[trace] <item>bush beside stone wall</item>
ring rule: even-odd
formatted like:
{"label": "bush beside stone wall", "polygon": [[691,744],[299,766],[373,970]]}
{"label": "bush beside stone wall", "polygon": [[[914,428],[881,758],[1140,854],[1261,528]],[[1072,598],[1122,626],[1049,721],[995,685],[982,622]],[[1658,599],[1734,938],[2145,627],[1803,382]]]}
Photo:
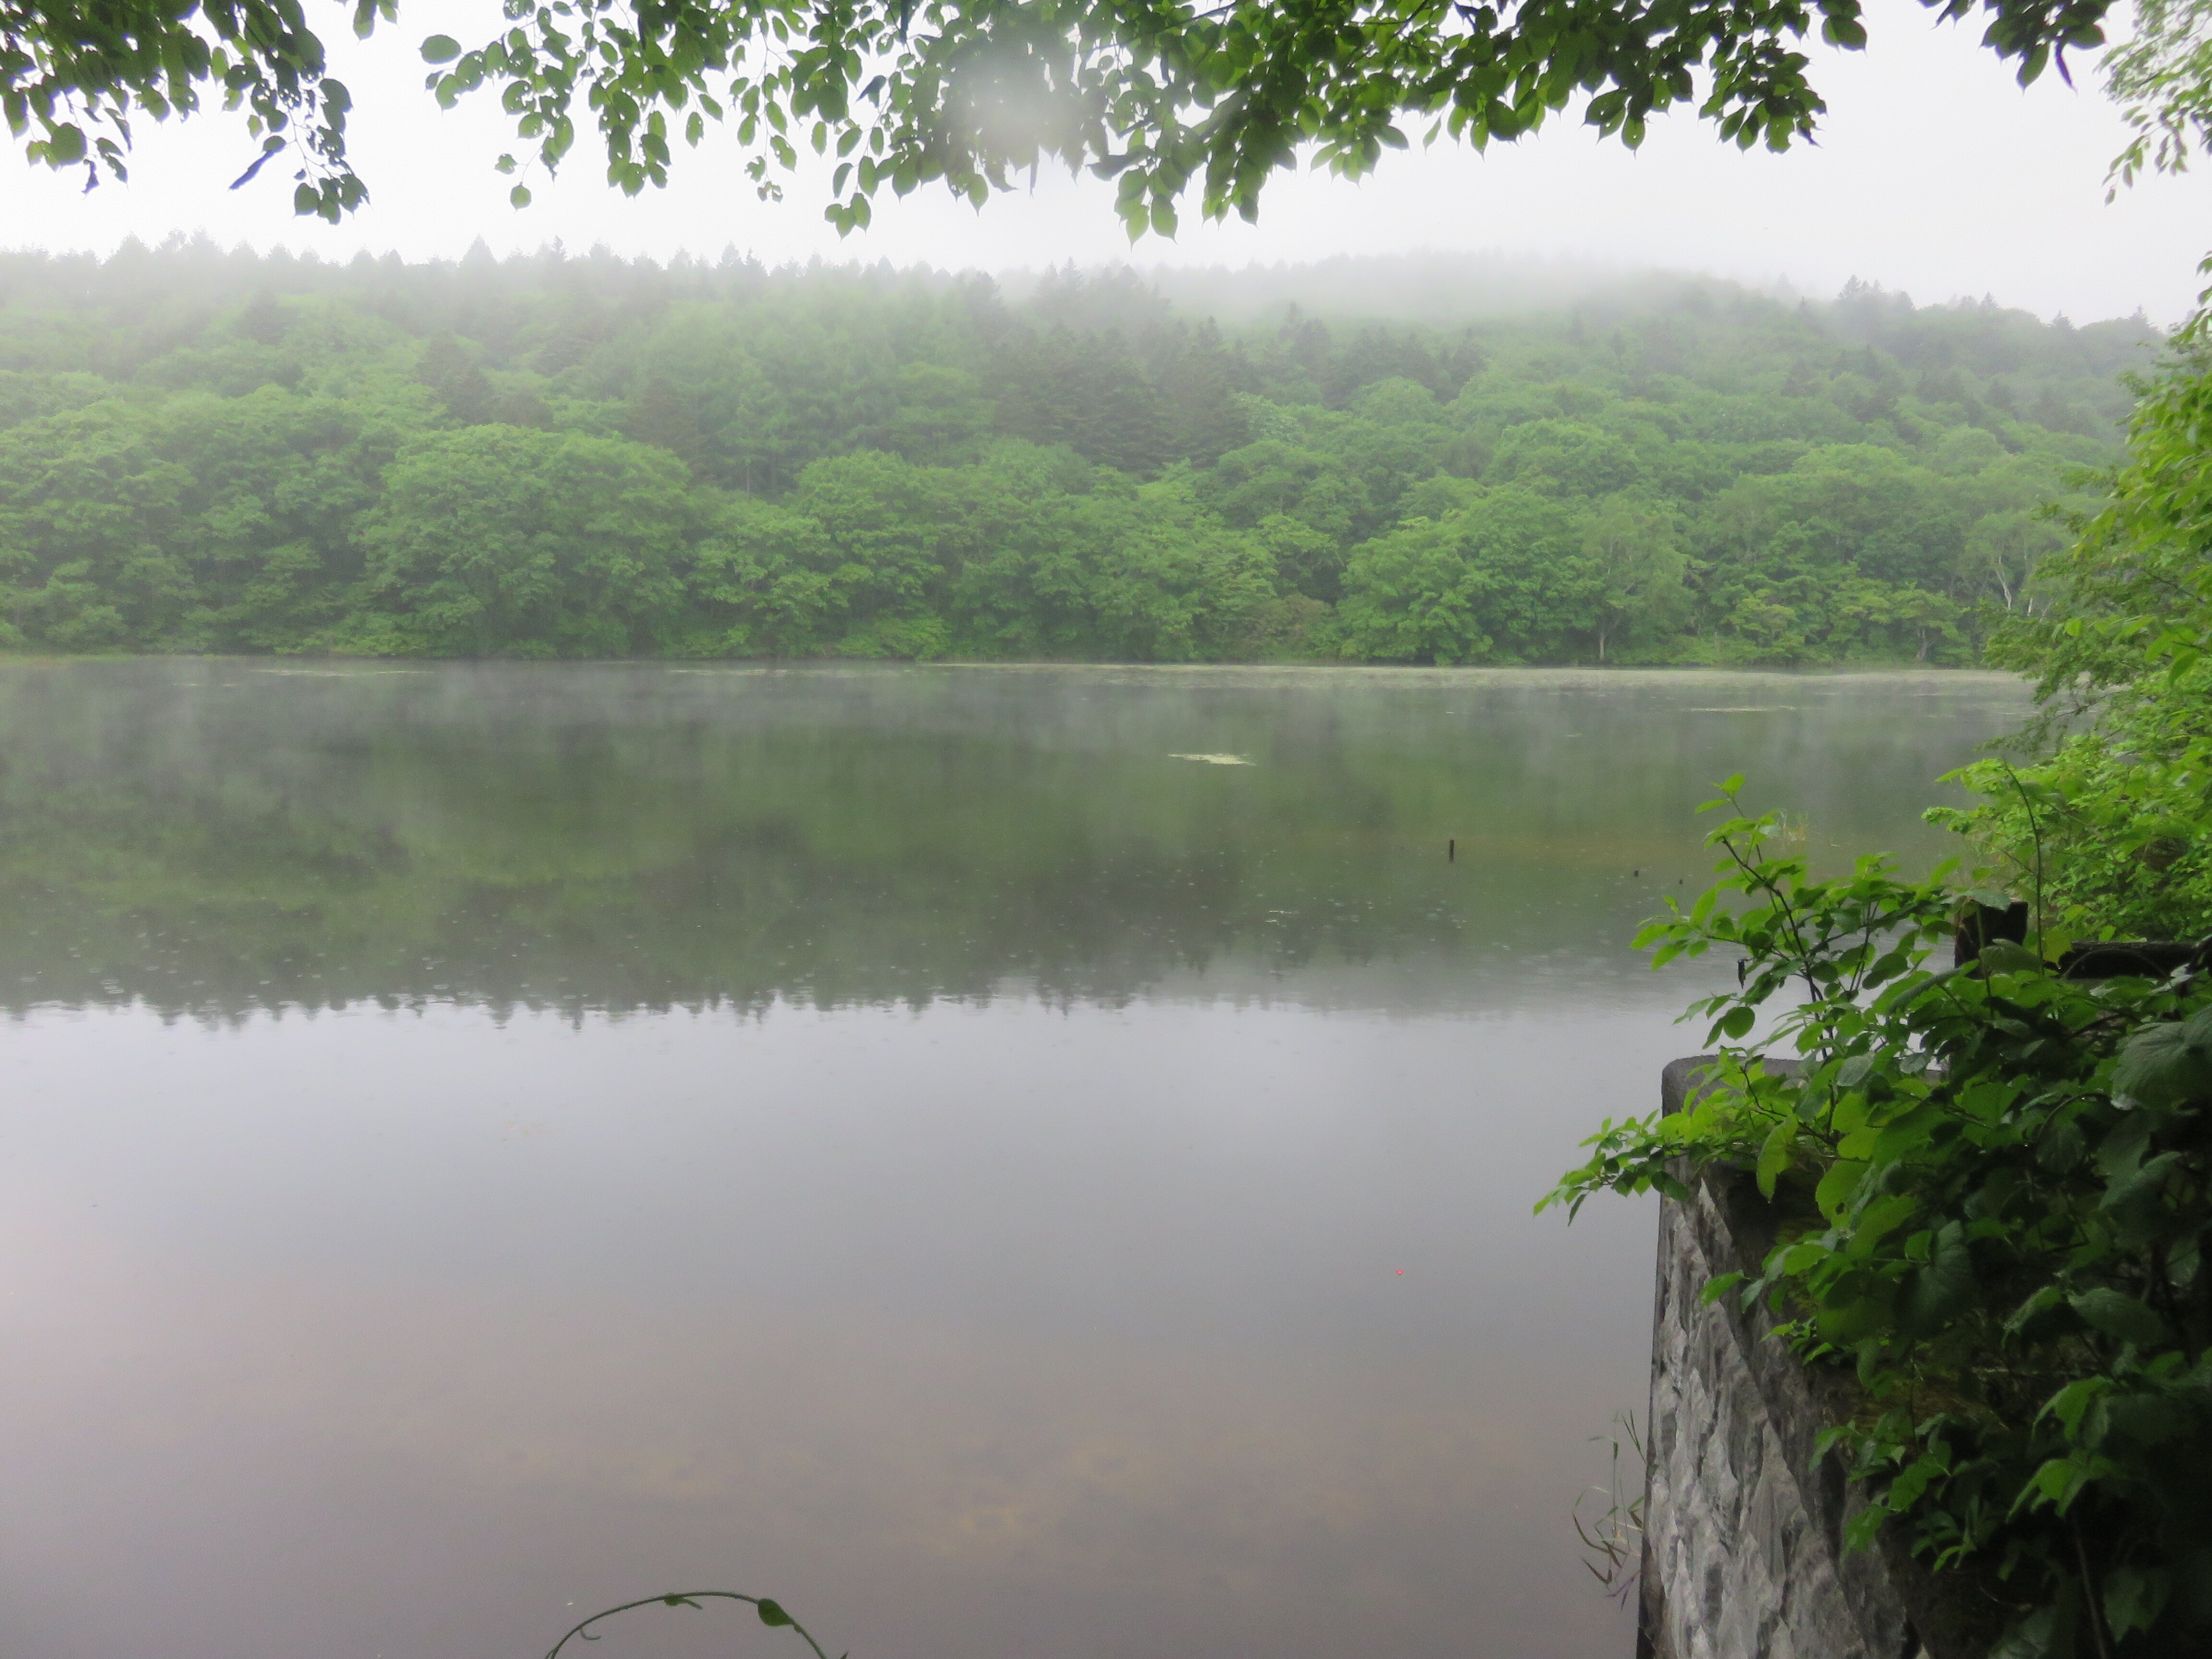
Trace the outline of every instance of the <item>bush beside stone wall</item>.
{"label": "bush beside stone wall", "polygon": [[[1720,1273],[1756,1273],[1774,1236],[1767,1209],[1750,1177],[1712,1170],[1695,1183],[1691,1202],[1662,1200],[1655,1309],[1644,1542],[1639,1584],[1638,1659],[1979,1659],[1991,1633],[1978,1625],[1953,1584],[1940,1596],[1929,1577],[1898,1548],[1844,1550],[1844,1526],[1864,1503],[1835,1458],[1814,1455],[1818,1436],[1855,1407],[1854,1389],[1847,1376],[1808,1369],[1771,1331],[1778,1322],[1764,1309],[1746,1311],[1734,1296],[1705,1304],[1701,1288]],[[1674,1061],[1662,1080],[1666,1109],[1677,1110],[1695,1087],[1705,1059]]]}

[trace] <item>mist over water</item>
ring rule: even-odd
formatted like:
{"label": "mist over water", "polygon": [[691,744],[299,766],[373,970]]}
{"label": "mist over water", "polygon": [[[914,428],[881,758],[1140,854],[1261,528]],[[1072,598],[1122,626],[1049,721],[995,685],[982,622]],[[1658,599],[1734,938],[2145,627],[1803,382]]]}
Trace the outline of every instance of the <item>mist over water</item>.
{"label": "mist over water", "polygon": [[[1652,1214],[1621,1202],[1566,1226],[1528,1210],[1598,1118],[1648,1108],[1662,1061],[1697,1045],[1673,1015],[1723,963],[1649,975],[1627,942],[1662,894],[1694,892],[1707,864],[1690,809],[1729,770],[1802,817],[1816,860],[1886,846],[1923,863],[1952,850],[1917,818],[1938,775],[2018,720],[2025,693],[2000,676],[956,668],[379,667],[148,660],[0,665],[0,1318],[12,1403],[0,1425],[0,1598],[21,1659],[258,1659],[540,1653],[577,1613],[668,1588],[769,1593],[860,1659],[988,1655],[1620,1655],[1629,1629],[1580,1568],[1568,1510],[1606,1462],[1588,1439],[1645,1392]],[[782,1650],[737,1617],[657,1609],[613,1630],[601,1658]]]}
{"label": "mist over water", "polygon": [[1625,943],[1656,899],[1708,870],[1693,809],[1729,771],[1811,826],[1809,851],[1841,859],[1877,846],[1924,861],[1958,849],[1917,820],[1939,775],[2015,720],[2024,696],[2009,677],[1949,672],[1807,676],[1553,671],[1050,667],[273,666],[245,659],[0,665],[1,871],[16,920],[0,950],[0,999],[9,1007],[139,1001],[162,1013],[232,1021],[252,1011],[448,1002],[584,1012],[928,1002],[1029,992],[1053,1002],[1261,994],[1322,1007],[1492,1006],[1529,981],[1529,957],[1645,981]]}

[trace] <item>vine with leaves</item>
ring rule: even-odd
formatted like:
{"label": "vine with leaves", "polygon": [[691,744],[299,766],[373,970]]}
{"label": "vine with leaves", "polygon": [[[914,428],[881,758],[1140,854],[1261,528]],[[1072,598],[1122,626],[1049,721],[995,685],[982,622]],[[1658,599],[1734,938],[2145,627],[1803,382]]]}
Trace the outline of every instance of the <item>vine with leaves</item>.
{"label": "vine with leaves", "polygon": [[592,1642],[601,1639],[593,1627],[618,1615],[648,1607],[660,1606],[702,1610],[708,1601],[727,1601],[753,1607],[761,1624],[769,1627],[790,1629],[804,1640],[817,1659],[827,1659],[826,1651],[817,1639],[774,1599],[726,1590],[666,1592],[618,1604],[590,1615],[571,1626],[550,1650],[545,1659],[558,1659],[572,1642]]}

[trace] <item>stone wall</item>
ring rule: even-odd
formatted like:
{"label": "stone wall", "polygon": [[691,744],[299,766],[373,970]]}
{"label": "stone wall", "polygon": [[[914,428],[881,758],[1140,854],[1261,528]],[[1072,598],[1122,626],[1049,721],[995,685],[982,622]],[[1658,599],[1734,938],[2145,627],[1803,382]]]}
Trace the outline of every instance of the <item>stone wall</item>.
{"label": "stone wall", "polygon": [[[1755,1186],[1746,1177],[1711,1175],[1697,1185],[1691,1202],[1662,1202],[1655,1311],[1644,1546],[1639,1583],[1638,1659],[1972,1659],[1984,1645],[1954,1610],[1931,1596],[1928,1579],[1898,1550],[1843,1550],[1844,1526],[1865,1501],[1833,1457],[1814,1457],[1815,1438],[1851,1407],[1847,1379],[1807,1370],[1771,1332],[1775,1322],[1762,1310],[1746,1313],[1733,1297],[1703,1304],[1700,1288],[1717,1273],[1757,1271],[1773,1236]],[[1700,1059],[1668,1066],[1662,1085],[1668,1109],[1677,1109],[1697,1083]]]}

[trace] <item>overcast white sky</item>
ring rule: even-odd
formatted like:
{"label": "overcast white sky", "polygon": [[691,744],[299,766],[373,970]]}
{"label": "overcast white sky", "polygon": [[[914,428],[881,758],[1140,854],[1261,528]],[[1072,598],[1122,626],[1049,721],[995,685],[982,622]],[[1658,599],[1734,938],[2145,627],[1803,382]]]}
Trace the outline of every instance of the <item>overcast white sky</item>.
{"label": "overcast white sky", "polygon": [[1451,146],[1387,159],[1380,173],[1358,185],[1314,175],[1280,176],[1254,227],[1188,224],[1177,241],[1127,245],[1103,183],[1054,179],[976,211],[934,191],[879,203],[874,228],[842,241],[820,218],[821,181],[801,175],[781,205],[758,203],[725,135],[679,156],[676,185],[629,200],[604,185],[583,139],[562,179],[522,212],[510,209],[489,161],[511,143],[491,98],[447,114],[422,90],[413,42],[436,27],[476,39],[465,18],[490,9],[473,3],[405,8],[409,22],[362,46],[352,41],[342,6],[324,6],[336,66],[356,94],[355,153],[374,196],[370,207],[338,228],[293,218],[281,169],[235,194],[224,188],[253,149],[220,116],[143,131],[131,184],[80,194],[81,174],[58,178],[0,157],[0,245],[108,250],[129,234],[153,242],[175,230],[346,258],[361,247],[414,258],[458,257],[479,234],[501,253],[561,239],[574,250],[602,241],[623,254],[718,253],[727,244],[774,263],[817,256],[1005,270],[1066,262],[1242,265],[1419,248],[1577,258],[1786,282],[1822,295],[1856,275],[1930,302],[1968,294],[2083,321],[2145,309],[2156,322],[2177,320],[2202,284],[2195,266],[2212,246],[2212,172],[2142,184],[2107,207],[2101,181],[2124,131],[2083,63],[2072,91],[2053,75],[2024,93],[1970,29],[1936,24],[1915,0],[1873,0],[1868,53],[1817,52],[1818,83],[1832,106],[1820,148],[1778,156],[1723,148],[1705,125],[1686,118],[1659,125],[1638,154],[1596,142],[1570,124],[1483,156]]}

